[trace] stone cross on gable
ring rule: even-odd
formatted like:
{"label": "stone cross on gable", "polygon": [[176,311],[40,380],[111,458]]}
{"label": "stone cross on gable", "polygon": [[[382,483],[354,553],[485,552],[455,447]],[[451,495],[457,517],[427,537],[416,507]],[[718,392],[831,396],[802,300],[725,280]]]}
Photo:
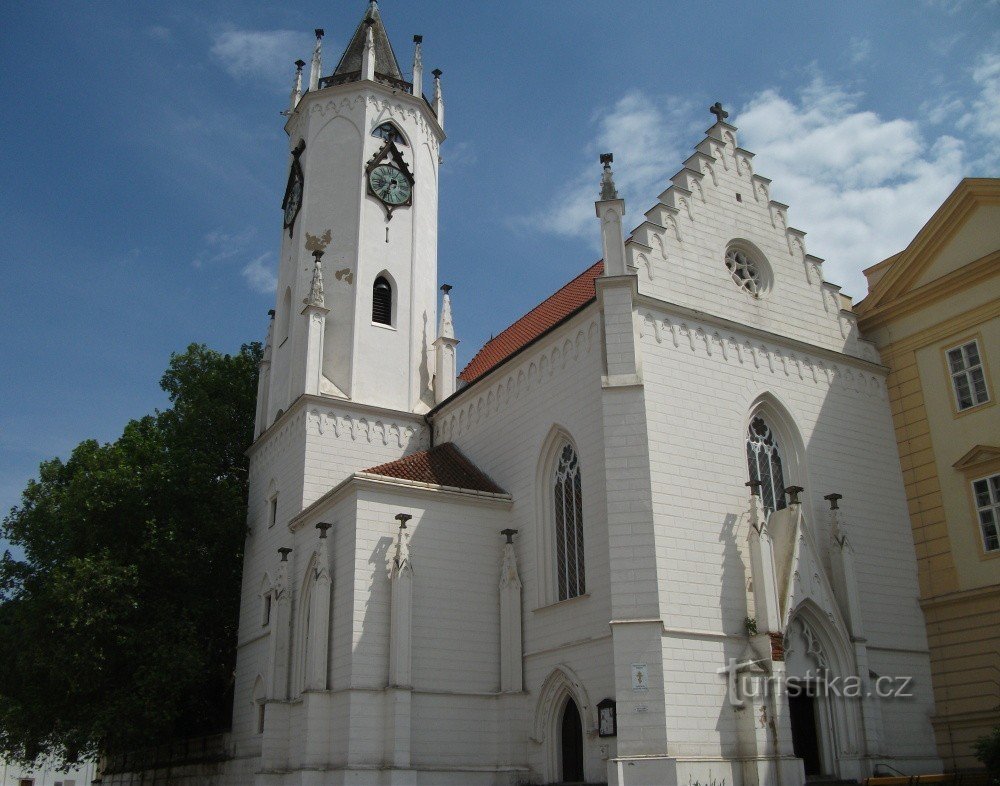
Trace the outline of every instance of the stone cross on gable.
{"label": "stone cross on gable", "polygon": [[716,122],[723,122],[729,116],[728,112],[724,110],[720,102],[716,101],[715,104],[710,107],[709,111],[715,115],[717,119]]}

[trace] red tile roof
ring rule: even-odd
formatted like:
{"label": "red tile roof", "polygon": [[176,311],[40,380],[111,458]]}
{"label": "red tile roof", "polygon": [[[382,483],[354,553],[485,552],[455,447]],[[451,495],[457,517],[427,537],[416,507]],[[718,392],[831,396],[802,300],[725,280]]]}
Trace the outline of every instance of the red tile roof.
{"label": "red tile roof", "polygon": [[575,311],[588,303],[596,297],[594,281],[603,273],[603,259],[586,270],[485,344],[459,374],[459,378],[468,384],[481,377],[546,332]]}
{"label": "red tile roof", "polygon": [[395,461],[367,469],[367,473],[437,485],[454,487],[498,494],[506,493],[476,466],[451,442],[446,442],[428,450],[419,452]]}

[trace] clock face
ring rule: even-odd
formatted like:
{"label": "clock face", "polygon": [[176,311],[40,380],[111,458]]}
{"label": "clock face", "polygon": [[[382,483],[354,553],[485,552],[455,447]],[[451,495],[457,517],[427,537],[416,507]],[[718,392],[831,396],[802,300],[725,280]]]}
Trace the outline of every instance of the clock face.
{"label": "clock face", "polygon": [[388,205],[400,205],[408,202],[411,195],[411,184],[404,174],[395,167],[385,163],[374,168],[369,175],[369,183],[374,194]]}
{"label": "clock face", "polygon": [[290,227],[294,222],[302,201],[302,193],[303,185],[301,177],[294,177],[289,189],[285,205],[284,214],[284,223],[285,227]]}

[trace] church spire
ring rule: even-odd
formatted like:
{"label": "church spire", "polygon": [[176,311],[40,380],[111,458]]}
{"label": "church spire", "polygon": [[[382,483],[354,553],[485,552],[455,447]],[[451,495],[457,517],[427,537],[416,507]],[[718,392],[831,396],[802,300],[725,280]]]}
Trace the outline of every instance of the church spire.
{"label": "church spire", "polygon": [[350,81],[349,76],[356,74],[358,79],[364,78],[362,71],[367,38],[370,32],[374,65],[374,73],[403,81],[402,71],[393,50],[380,15],[376,1],[372,0],[366,13],[356,29],[334,72],[334,76],[341,76]]}

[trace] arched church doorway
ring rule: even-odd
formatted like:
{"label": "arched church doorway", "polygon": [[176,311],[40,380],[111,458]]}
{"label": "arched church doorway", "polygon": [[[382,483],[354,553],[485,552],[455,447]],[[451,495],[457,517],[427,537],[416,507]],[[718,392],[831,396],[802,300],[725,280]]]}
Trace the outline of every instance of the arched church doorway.
{"label": "arched church doorway", "polygon": [[581,716],[576,704],[572,698],[568,698],[561,719],[561,781],[570,783],[584,781],[583,766],[583,733]]}
{"label": "arched church doorway", "polygon": [[847,636],[841,627],[809,599],[796,608],[786,629],[785,639],[786,691],[794,754],[802,759],[807,778],[844,777],[843,760],[855,758],[860,752],[861,730],[860,708],[857,696],[844,695],[845,680],[856,674]]}
{"label": "arched church doorway", "polygon": [[820,738],[817,700],[815,694],[816,684],[803,681],[790,681],[788,700],[794,755],[803,760],[806,778],[816,777],[822,774],[822,766],[820,754]]}

